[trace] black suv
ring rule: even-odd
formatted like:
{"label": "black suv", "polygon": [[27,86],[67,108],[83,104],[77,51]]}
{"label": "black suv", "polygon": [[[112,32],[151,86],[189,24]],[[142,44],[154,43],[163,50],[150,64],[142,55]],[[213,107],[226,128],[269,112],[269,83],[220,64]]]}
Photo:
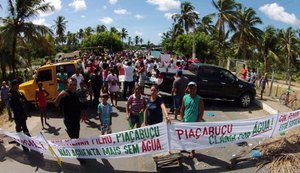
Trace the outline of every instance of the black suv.
{"label": "black suv", "polygon": [[[236,100],[241,107],[248,107],[254,99],[256,94],[255,85],[239,79],[236,76],[226,69],[216,66],[198,63],[193,63],[190,71],[186,70],[183,70],[183,75],[187,77],[191,81],[197,82],[197,91],[199,95],[207,99],[213,99]],[[176,72],[175,68],[174,70],[164,68],[160,68],[161,76],[163,77],[163,81],[160,87],[160,91],[171,92],[172,86]]]}

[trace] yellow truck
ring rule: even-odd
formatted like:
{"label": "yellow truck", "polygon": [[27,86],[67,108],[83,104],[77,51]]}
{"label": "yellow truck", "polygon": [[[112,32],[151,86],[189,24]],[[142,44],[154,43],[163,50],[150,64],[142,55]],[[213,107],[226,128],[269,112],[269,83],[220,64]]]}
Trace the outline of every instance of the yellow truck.
{"label": "yellow truck", "polygon": [[46,98],[48,102],[53,102],[57,96],[58,95],[57,88],[57,79],[56,74],[60,72],[60,68],[62,67],[64,68],[64,72],[68,74],[68,78],[69,77],[75,73],[76,68],[80,67],[81,65],[81,61],[79,60],[71,60],[71,61],[52,64],[49,64],[39,67],[36,72],[33,79],[29,81],[23,83],[19,85],[19,92],[23,93],[24,98],[27,102],[31,103],[35,102],[35,90],[38,88],[38,84],[37,86],[38,81],[42,81],[44,89],[48,91],[50,95]]}

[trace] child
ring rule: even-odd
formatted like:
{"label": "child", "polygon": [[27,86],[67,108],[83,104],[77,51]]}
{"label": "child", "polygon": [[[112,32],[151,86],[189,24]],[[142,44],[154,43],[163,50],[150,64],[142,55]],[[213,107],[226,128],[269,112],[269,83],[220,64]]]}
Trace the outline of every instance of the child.
{"label": "child", "polygon": [[112,133],[111,127],[112,121],[111,122],[112,105],[107,102],[108,98],[108,94],[106,93],[105,92],[102,96],[102,101],[103,102],[99,103],[97,112],[98,112],[99,117],[100,121],[101,125],[100,123],[101,134],[104,135],[105,133],[109,134]]}
{"label": "child", "polygon": [[263,94],[266,87],[266,85],[270,85],[268,83],[268,76],[267,75],[269,74],[265,73],[264,76],[262,76],[260,80],[261,92],[261,100],[263,100]]}
{"label": "child", "polygon": [[[114,69],[111,69],[110,71],[111,73],[107,76],[106,81],[108,84],[108,90],[110,94],[110,97],[112,106],[118,106],[117,105],[117,94],[119,91],[118,78],[116,74]],[[114,105],[113,100],[115,100],[115,105]]]}
{"label": "child", "polygon": [[88,107],[87,100],[87,96],[89,92],[89,91],[85,86],[85,85],[84,81],[81,81],[80,84],[80,88],[76,91],[79,98],[80,103],[81,107],[81,122],[86,122],[87,118],[87,111]]}
{"label": "child", "polygon": [[[45,124],[47,124],[46,119],[47,117],[48,119],[50,118],[46,116],[46,108],[47,104],[46,99],[47,96],[48,98],[49,94],[43,87],[43,85],[41,81],[39,81],[38,84],[38,89],[36,89],[35,100],[38,108],[39,108],[41,115],[42,130],[43,128],[44,130],[44,125],[43,118],[44,116]],[[46,93],[46,96],[45,95]]]}

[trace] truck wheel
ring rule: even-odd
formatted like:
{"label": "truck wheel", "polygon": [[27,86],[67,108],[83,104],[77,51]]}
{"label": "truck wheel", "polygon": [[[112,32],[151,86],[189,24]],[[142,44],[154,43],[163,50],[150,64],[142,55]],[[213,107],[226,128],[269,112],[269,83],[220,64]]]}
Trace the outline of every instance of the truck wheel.
{"label": "truck wheel", "polygon": [[249,107],[252,101],[252,97],[251,97],[250,93],[245,93],[241,95],[238,101],[241,107],[245,108]]}

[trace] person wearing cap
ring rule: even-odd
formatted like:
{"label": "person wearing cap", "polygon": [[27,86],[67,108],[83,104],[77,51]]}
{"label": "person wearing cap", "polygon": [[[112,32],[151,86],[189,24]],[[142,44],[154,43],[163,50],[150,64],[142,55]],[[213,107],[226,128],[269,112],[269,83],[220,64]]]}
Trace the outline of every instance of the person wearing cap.
{"label": "person wearing cap", "polygon": [[[197,94],[197,85],[194,81],[190,82],[189,81],[187,89],[189,93],[190,94],[185,95],[183,98],[182,102],[180,115],[183,122],[199,122],[204,121],[203,117],[204,111],[204,103],[202,98],[198,95]],[[189,155],[188,157],[190,158],[194,158],[195,152],[195,150],[192,150]]]}
{"label": "person wearing cap", "polygon": [[[16,79],[11,82],[11,88],[9,92],[10,99],[9,103],[13,112],[14,116],[14,120],[16,125],[16,132],[22,132],[28,136],[30,136],[29,131],[27,127],[26,121],[27,119],[27,115],[22,105],[23,105],[23,98],[22,94],[18,91],[19,87],[19,83]],[[28,152],[29,150],[28,148],[22,145],[23,151]]]}
{"label": "person wearing cap", "polygon": [[56,74],[57,78],[58,85],[57,86],[57,90],[59,94],[61,91],[66,89],[67,87],[67,73],[64,73],[64,67],[62,66],[60,66],[60,72]]}
{"label": "person wearing cap", "polygon": [[179,114],[180,107],[182,100],[182,99],[185,94],[186,88],[189,81],[189,79],[187,77],[183,76],[183,74],[182,70],[177,70],[175,80],[174,80],[172,89],[171,94],[173,96],[174,108],[175,112],[174,113],[174,119],[177,119],[177,117]]}

